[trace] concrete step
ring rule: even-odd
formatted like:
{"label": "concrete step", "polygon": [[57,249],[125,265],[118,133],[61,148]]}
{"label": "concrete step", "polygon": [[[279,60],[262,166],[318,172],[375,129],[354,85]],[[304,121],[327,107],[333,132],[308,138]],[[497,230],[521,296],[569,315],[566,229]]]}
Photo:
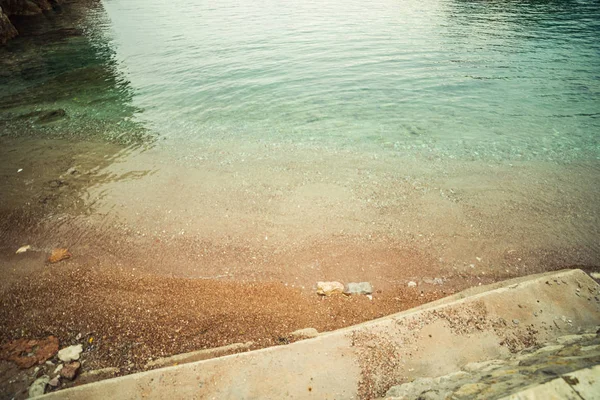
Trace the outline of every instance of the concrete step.
{"label": "concrete step", "polygon": [[418,378],[442,376],[458,370],[468,363],[507,358],[513,353],[534,345],[554,340],[559,337],[580,332],[600,324],[600,286],[581,270],[567,270],[521,278],[470,290],[414,309],[291,344],[179,365],[116,378],[55,392],[39,397],[46,399],[162,399],[167,398],[210,399],[281,399],[285,398],[304,399],[369,399],[382,397],[390,387]]}

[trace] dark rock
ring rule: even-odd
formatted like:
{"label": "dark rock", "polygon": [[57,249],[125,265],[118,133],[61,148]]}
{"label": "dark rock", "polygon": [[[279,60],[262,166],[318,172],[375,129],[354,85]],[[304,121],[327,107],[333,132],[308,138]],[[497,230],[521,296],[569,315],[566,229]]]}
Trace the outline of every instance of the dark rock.
{"label": "dark rock", "polygon": [[60,11],[60,5],[64,0],[0,0],[0,45],[4,45],[9,40],[17,36],[18,32],[8,17],[15,15],[16,16],[32,16],[53,10]]}
{"label": "dark rock", "polygon": [[44,11],[48,11],[52,9],[51,3],[47,0],[0,0],[0,5],[4,9],[6,14],[10,16],[11,15],[30,16],[40,14]]}

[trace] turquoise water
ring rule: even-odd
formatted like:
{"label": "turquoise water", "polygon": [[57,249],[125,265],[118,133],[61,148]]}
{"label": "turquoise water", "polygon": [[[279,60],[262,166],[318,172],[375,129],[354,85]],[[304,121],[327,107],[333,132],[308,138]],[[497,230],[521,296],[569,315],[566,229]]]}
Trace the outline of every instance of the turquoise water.
{"label": "turquoise water", "polygon": [[[365,2],[353,0],[327,2],[307,1],[297,4],[272,0],[204,2],[141,0],[106,0],[91,10],[77,14],[78,33],[47,43],[26,35],[1,52],[4,59],[0,103],[3,112],[26,113],[28,106],[40,108],[59,107],[66,109],[71,118],[45,130],[93,131],[113,139],[139,128],[186,146],[198,141],[223,137],[256,140],[322,143],[335,146],[373,146],[408,152],[423,148],[451,157],[572,159],[600,157],[600,4],[596,1],[452,1],[446,0]],[[44,24],[55,28],[65,21],[58,16]]]}
{"label": "turquoise water", "polygon": [[137,117],[159,133],[186,142],[198,137],[222,134],[297,141],[312,140],[341,144],[392,143],[398,150],[418,143],[444,150],[498,153],[506,156],[539,154],[551,158],[569,153],[594,157],[599,156],[600,108],[600,4],[596,1],[457,1],[437,0],[415,1],[306,1],[299,4],[277,1],[170,2],[168,7],[159,0],[104,1],[106,35],[110,37],[119,69],[130,83],[133,93],[132,104],[141,111]]}

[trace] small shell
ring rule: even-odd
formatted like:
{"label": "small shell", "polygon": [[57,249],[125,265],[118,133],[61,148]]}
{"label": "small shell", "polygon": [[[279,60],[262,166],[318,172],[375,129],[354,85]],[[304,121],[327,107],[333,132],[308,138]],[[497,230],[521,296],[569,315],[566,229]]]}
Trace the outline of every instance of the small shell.
{"label": "small shell", "polygon": [[73,255],[65,248],[57,248],[52,250],[52,252],[48,260],[48,262],[52,263],[56,263],[69,258]]}

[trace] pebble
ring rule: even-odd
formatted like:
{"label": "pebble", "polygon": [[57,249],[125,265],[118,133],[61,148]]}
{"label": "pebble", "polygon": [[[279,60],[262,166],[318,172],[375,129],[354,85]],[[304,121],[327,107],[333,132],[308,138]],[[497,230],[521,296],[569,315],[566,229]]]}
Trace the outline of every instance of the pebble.
{"label": "pebble", "polygon": [[77,374],[78,371],[81,366],[81,362],[75,361],[65,365],[61,370],[60,372],[60,376],[70,380],[73,380]]}
{"label": "pebble", "polygon": [[58,387],[60,383],[60,377],[58,376],[56,376],[48,382],[49,385],[53,387]]}
{"label": "pebble", "polygon": [[343,294],[344,290],[344,286],[342,283],[335,281],[330,282],[317,282],[317,294],[326,296],[330,296],[336,294]]}
{"label": "pebble", "polygon": [[417,285],[417,283],[413,281],[409,281],[407,285],[409,287],[416,287]]}
{"label": "pebble", "polygon": [[54,374],[58,374],[62,369],[65,366],[62,364],[60,364],[55,368],[54,373]]}
{"label": "pebble", "polygon": [[345,288],[344,293],[345,294],[349,295],[358,294],[371,294],[373,291],[371,284],[368,282],[361,282],[359,283],[348,283]]}
{"label": "pebble", "polygon": [[78,344],[61,349],[58,353],[58,357],[61,361],[65,362],[69,362],[74,360],[78,360],[83,349],[81,344]]}
{"label": "pebble", "polygon": [[513,319],[512,322],[516,325],[517,325],[521,322],[517,319]]}

